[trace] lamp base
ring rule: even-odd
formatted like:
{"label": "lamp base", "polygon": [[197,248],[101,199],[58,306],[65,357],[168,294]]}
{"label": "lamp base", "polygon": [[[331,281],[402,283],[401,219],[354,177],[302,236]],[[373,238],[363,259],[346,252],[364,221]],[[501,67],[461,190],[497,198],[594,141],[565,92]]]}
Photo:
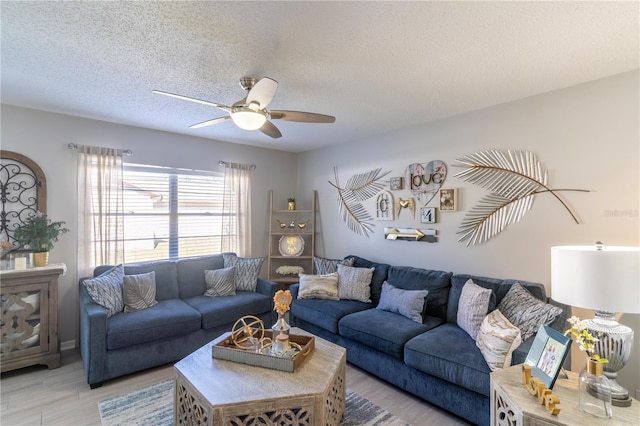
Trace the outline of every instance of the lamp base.
{"label": "lamp base", "polygon": [[624,407],[631,405],[631,399],[628,391],[617,382],[618,371],[622,369],[626,363],[630,355],[634,340],[634,331],[630,328],[624,325],[619,324],[615,319],[613,313],[600,311],[596,311],[593,319],[583,321],[584,326],[598,339],[595,352],[602,357],[606,358],[609,362],[604,365],[604,374],[609,380],[611,387],[611,393],[612,405]]}

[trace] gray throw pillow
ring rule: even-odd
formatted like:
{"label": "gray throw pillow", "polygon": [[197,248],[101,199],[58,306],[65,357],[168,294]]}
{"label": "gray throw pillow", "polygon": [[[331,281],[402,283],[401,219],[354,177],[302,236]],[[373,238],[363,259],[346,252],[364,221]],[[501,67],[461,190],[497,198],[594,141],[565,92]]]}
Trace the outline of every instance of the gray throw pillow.
{"label": "gray throw pillow", "polygon": [[337,272],[337,265],[340,264],[348,266],[353,266],[355,258],[351,257],[346,259],[330,259],[318,257],[313,258],[316,274],[320,275],[333,273]]}
{"label": "gray throw pillow", "polygon": [[371,295],[371,281],[373,274],[375,268],[360,268],[337,264],[337,272],[339,277],[338,290],[338,295],[340,299],[356,300],[359,301],[369,303],[371,302],[370,293]]}
{"label": "gray throw pillow", "polygon": [[382,291],[377,309],[400,314],[418,323],[423,323],[422,314],[424,306],[424,301],[428,294],[428,290],[406,290],[397,288],[385,281],[382,286]]}
{"label": "gray throw pillow", "polygon": [[339,300],[338,293],[338,274],[336,271],[335,273],[319,275],[299,274],[299,289],[297,299],[318,299]]}
{"label": "gray throw pillow", "polygon": [[475,341],[481,325],[488,312],[492,291],[475,284],[470,278],[465,284],[462,289],[457,312],[457,325],[468,333]]}
{"label": "gray throw pillow", "polygon": [[223,253],[224,266],[225,268],[234,267],[236,268],[236,291],[255,291],[257,287],[257,281],[265,258],[242,258],[233,253]]}
{"label": "gray throw pillow", "polygon": [[549,325],[563,312],[561,308],[546,303],[534,297],[524,288],[519,283],[515,283],[509,290],[498,306],[498,308],[510,323],[518,327],[521,332],[522,341],[525,341],[536,334],[541,325]]}
{"label": "gray throw pillow", "polygon": [[85,287],[92,300],[106,309],[108,318],[123,310],[124,306],[122,284],[123,286],[124,266],[120,264],[104,272],[100,276],[82,281]]}
{"label": "gray throw pillow", "polygon": [[213,297],[230,296],[236,294],[236,267],[230,267],[228,268],[224,268],[213,270],[205,270],[205,280],[207,289],[204,294],[206,296]]}
{"label": "gray throw pillow", "polygon": [[149,308],[157,305],[156,296],[156,290],[155,271],[136,275],[124,275],[123,281],[124,312],[129,313]]}

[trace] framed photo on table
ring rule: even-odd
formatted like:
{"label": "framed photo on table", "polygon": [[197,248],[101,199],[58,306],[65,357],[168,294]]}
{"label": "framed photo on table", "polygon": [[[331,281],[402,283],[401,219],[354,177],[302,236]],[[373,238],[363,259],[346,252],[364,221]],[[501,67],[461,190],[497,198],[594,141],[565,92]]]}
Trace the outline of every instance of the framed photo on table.
{"label": "framed photo on table", "polygon": [[568,353],[571,340],[559,332],[547,326],[541,326],[538,331],[525,361],[526,364],[531,366],[531,372],[532,376],[539,378],[547,388],[552,390],[560,370]]}

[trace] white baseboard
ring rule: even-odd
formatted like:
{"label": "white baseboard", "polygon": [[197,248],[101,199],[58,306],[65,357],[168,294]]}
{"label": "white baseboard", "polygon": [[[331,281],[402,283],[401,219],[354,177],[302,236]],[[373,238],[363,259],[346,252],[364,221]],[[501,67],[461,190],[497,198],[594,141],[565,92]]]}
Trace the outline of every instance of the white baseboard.
{"label": "white baseboard", "polygon": [[68,350],[76,348],[76,344],[75,340],[71,340],[69,341],[61,342],[60,345],[60,349],[61,351]]}

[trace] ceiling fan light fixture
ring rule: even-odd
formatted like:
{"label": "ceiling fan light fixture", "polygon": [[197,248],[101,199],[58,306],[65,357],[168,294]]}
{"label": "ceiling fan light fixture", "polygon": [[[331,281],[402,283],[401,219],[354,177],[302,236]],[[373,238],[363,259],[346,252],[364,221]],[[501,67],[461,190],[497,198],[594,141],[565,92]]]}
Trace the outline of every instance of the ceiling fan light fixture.
{"label": "ceiling fan light fixture", "polygon": [[267,119],[267,112],[260,110],[256,111],[246,107],[235,107],[231,114],[231,118],[236,125],[242,129],[247,130],[255,130],[259,129],[263,126]]}

